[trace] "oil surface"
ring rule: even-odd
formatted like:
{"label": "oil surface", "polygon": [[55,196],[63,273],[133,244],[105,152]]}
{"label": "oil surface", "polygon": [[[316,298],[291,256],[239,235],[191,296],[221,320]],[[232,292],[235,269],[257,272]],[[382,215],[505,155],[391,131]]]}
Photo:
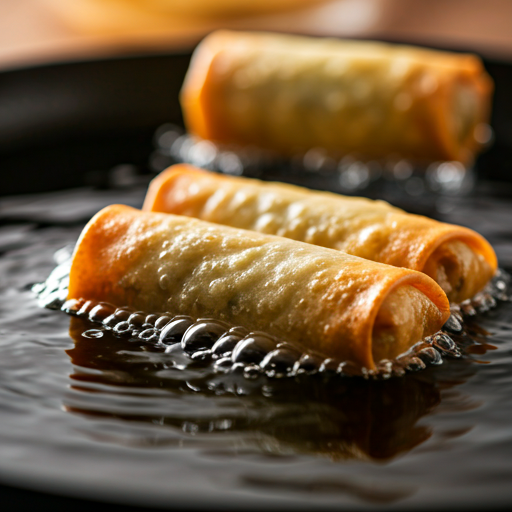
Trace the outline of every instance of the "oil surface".
{"label": "oil surface", "polygon": [[[207,374],[203,365],[175,354],[152,350],[146,343],[131,343],[99,330],[93,323],[39,308],[29,286],[45,279],[55,265],[54,254],[59,248],[74,243],[85,220],[102,206],[97,194],[84,192],[71,198],[64,193],[52,203],[65,205],[41,225],[36,206],[28,214],[20,203],[18,217],[0,225],[0,438],[0,477],[3,482],[61,493],[147,505],[192,505],[227,508],[246,507],[321,508],[423,508],[436,506],[475,508],[512,505],[512,304],[506,303],[476,319],[471,327],[477,343],[467,348],[468,355],[404,377],[375,382],[353,377],[327,381],[320,375],[281,380]],[[502,267],[512,269],[512,204],[482,198],[450,200],[443,219],[475,227],[495,245]],[[106,194],[102,201],[137,203],[143,192],[124,195]],[[82,212],[69,225],[69,209]]]}

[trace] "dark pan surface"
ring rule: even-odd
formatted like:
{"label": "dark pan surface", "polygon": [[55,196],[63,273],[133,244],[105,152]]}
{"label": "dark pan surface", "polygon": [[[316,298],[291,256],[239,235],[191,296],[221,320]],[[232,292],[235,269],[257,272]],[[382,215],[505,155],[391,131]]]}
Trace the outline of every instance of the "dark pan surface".
{"label": "dark pan surface", "polygon": [[[447,359],[442,366],[386,382],[345,381],[327,386],[319,379],[274,384],[233,379],[216,390],[202,388],[202,376],[192,367],[172,373],[162,356],[113,338],[97,340],[80,335],[88,325],[70,326],[69,317],[58,312],[39,309],[28,287],[44,279],[54,266],[54,251],[74,243],[84,223],[102,206],[116,202],[140,206],[150,174],[147,165],[154,131],[162,122],[182,123],[177,98],[189,55],[164,55],[50,66],[0,73],[0,169],[2,180],[0,210],[0,483],[6,511],[33,506],[80,510],[111,502],[141,507],[231,509],[247,508],[324,509],[497,509],[512,506],[512,308],[510,302],[476,319],[473,328],[477,342],[460,361]],[[512,143],[512,112],[506,84],[512,84],[512,66],[500,63],[486,63],[498,86],[494,114],[496,144],[479,160],[478,171],[485,179],[468,198],[439,197],[429,208],[429,213],[443,220],[468,225],[485,235],[497,250],[501,266],[512,271],[512,195],[508,184]]]}

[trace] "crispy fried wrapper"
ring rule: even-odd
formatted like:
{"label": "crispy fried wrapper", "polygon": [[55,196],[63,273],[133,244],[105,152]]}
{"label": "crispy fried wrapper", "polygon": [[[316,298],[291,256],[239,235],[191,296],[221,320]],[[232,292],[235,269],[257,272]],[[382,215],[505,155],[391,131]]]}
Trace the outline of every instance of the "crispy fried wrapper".
{"label": "crispy fried wrapper", "polygon": [[205,38],[195,51],[181,94],[181,102],[187,128],[193,135],[218,142],[257,146],[288,156],[316,147],[324,148],[335,155],[353,153],[371,158],[386,157],[393,154],[419,160],[455,160],[470,163],[486,139],[493,83],[477,55],[459,54],[382,43],[300,37],[282,34],[218,31]]}
{"label": "crispy fried wrapper", "polygon": [[204,171],[188,165],[181,164],[172,167],[155,178],[150,186],[144,205],[145,210],[185,215],[212,222],[284,237],[341,251],[373,261],[424,272],[438,282],[452,302],[459,302],[472,297],[485,286],[497,269],[497,260],[493,249],[481,235],[470,229],[440,222],[421,216],[409,214],[382,201],[348,197],[326,192],[318,192],[295,186],[239,177],[231,177]]}
{"label": "crispy fried wrapper", "polygon": [[69,298],[106,301],[118,306],[128,305],[149,312],[167,311],[199,317],[211,317],[254,330],[261,330],[277,337],[341,360],[350,360],[371,370],[381,359],[393,359],[424,337],[437,331],[449,317],[449,304],[443,291],[432,279],[422,273],[372,262],[337,251],[269,235],[217,225],[182,216],[138,211],[126,206],[115,205],[103,209],[85,227],[75,251],[70,275]]}

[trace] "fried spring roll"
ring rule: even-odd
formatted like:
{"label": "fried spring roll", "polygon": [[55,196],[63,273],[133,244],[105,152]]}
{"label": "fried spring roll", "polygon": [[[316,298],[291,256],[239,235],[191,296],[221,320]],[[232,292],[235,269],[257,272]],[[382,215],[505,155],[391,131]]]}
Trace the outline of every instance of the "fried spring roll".
{"label": "fried spring roll", "polygon": [[150,185],[143,209],[185,215],[220,224],[267,233],[343,251],[350,254],[382,263],[424,272],[439,283],[452,302],[460,302],[473,296],[485,286],[497,269],[497,259],[492,247],[482,236],[470,229],[440,222],[421,216],[409,214],[382,201],[348,197],[326,192],[318,192],[295,186],[216,174],[183,164],[174,166],[160,174]]}
{"label": "fried spring roll", "polygon": [[424,337],[437,331],[449,317],[449,304],[443,291],[432,279],[421,273],[380,264],[335,251],[278,237],[212,224],[182,216],[143,212],[124,206],[115,205],[103,209],[86,226],[79,240],[72,262],[68,297],[111,302],[116,305],[129,305],[148,312],[167,311],[199,317],[213,317],[254,330],[260,330],[336,358],[353,361],[371,370],[379,360],[395,358]]}
{"label": "fried spring roll", "polygon": [[194,135],[217,142],[260,146],[288,156],[317,146],[337,154],[355,153],[372,158],[396,154],[420,160],[448,160],[471,161],[481,145],[484,124],[488,121],[493,84],[477,55],[457,54],[381,43],[310,38],[276,34],[218,31],[205,38],[195,51],[181,94],[181,103],[187,128]]}

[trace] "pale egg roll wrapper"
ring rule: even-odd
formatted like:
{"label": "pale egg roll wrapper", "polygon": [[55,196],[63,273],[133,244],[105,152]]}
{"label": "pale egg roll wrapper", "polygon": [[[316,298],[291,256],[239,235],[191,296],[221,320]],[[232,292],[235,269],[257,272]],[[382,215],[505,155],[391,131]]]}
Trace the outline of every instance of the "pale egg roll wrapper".
{"label": "pale egg roll wrapper", "polygon": [[313,38],[265,33],[218,31],[205,38],[195,51],[181,92],[181,103],[187,130],[196,136],[218,142],[257,146],[289,156],[318,146],[336,154],[354,153],[368,157],[385,157],[396,154],[419,160],[457,160],[469,163],[486,139],[493,83],[477,55],[459,54],[382,43]]}
{"label": "pale egg roll wrapper", "polygon": [[358,258],[341,252],[269,235],[213,224],[182,216],[138,211],[126,206],[115,205],[103,209],[85,227],[75,250],[71,270],[68,298],[104,301],[119,306],[128,305],[147,312],[168,312],[218,319],[253,330],[258,330],[340,360],[349,360],[372,370],[381,359],[393,359],[426,336],[436,332],[449,317],[449,304],[441,288],[426,275],[406,269],[393,267]]}
{"label": "pale egg roll wrapper", "polygon": [[347,197],[332,193],[314,191],[290,185],[216,174],[183,164],[178,164],[160,174],[150,185],[143,209],[185,215],[212,222],[284,237],[337,250],[378,262],[424,272],[438,282],[452,302],[458,303],[472,297],[486,285],[497,269],[497,260],[493,248],[481,235],[470,229],[433,220],[426,217],[407,213],[384,202],[361,198]]}

